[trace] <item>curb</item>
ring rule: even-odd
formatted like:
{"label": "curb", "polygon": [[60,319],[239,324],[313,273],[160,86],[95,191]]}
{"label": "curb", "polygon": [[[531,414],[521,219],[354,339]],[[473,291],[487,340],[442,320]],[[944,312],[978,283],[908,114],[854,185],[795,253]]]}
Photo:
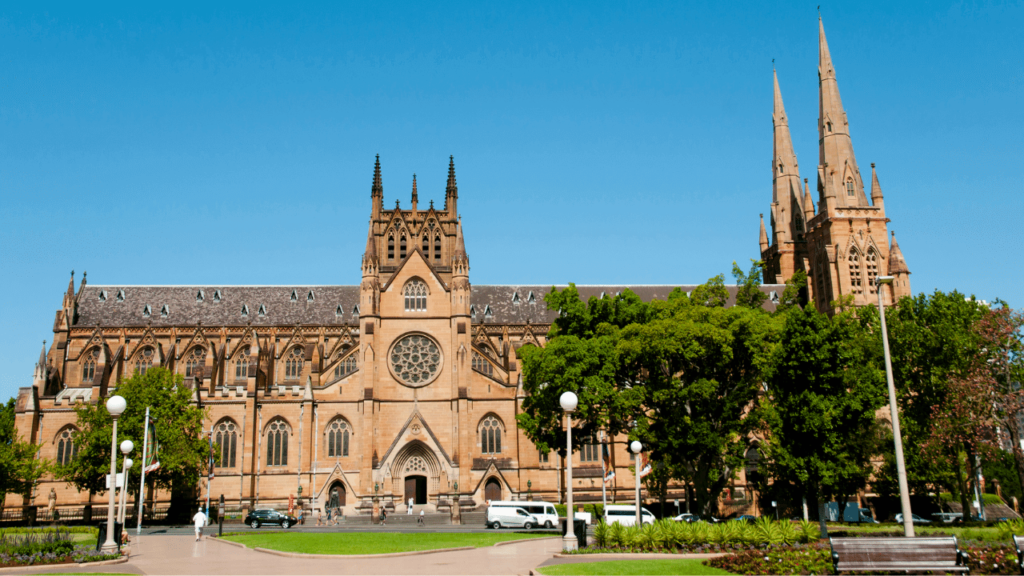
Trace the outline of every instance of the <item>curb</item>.
{"label": "curb", "polygon": [[122,556],[121,558],[101,561],[81,563],[41,564],[37,564],[18,566],[0,568],[0,574],[7,573],[12,573],[36,569],[58,569],[88,567],[101,566],[125,563],[129,561],[129,556]]}
{"label": "curb", "polygon": [[238,547],[245,549],[248,547],[241,543],[223,539],[215,536],[212,536],[208,539],[212,541],[217,541],[226,544]]}
{"label": "curb", "polygon": [[284,557],[297,558],[336,559],[336,560],[386,558],[422,555],[438,553],[471,550],[477,549],[473,546],[417,551],[393,553],[353,555],[337,554],[310,554],[285,552],[261,548],[252,548],[255,551]]}

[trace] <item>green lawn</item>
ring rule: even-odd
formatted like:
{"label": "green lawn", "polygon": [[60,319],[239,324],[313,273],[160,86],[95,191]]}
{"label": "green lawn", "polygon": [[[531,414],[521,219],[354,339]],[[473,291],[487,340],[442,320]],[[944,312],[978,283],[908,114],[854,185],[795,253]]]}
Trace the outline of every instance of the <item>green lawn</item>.
{"label": "green lawn", "polygon": [[701,560],[691,559],[653,559],[649,560],[621,560],[597,562],[559,564],[535,569],[546,576],[584,575],[725,575],[730,573],[716,568],[704,566]]}
{"label": "green lawn", "polygon": [[[950,524],[915,524],[915,533],[923,536],[936,533],[954,535],[960,540],[1002,541],[1006,539],[1000,537],[998,527],[960,527]],[[903,532],[903,524],[886,523],[888,524],[868,524],[860,526],[830,526],[829,531],[844,530],[851,532],[875,533],[880,532]]]}
{"label": "green lawn", "polygon": [[321,534],[317,533],[281,532],[224,535],[223,539],[244,544],[251,548],[263,548],[296,553],[349,555],[356,554],[377,554],[452,548],[469,546],[478,547],[489,546],[499,542],[551,536],[550,534],[532,534],[505,532],[481,533],[404,533],[382,532],[353,532]]}

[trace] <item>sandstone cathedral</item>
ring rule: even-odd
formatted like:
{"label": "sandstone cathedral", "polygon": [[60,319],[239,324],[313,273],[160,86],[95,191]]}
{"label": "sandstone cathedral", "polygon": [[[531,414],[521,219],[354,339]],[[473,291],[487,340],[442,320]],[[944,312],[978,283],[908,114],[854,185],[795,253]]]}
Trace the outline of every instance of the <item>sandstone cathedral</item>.
{"label": "sandstone cathedral", "polygon": [[[63,464],[75,456],[76,404],[103,402],[120,379],[158,365],[180,374],[209,418],[205,428],[217,442],[216,475],[208,489],[235,507],[283,507],[298,493],[320,509],[331,499],[348,515],[370,515],[374,498],[389,509],[403,511],[411,498],[418,510],[445,512],[456,502],[469,511],[491,500],[540,499],[559,502],[564,489],[559,455],[541,452],[515,426],[524,395],[517,351],[526,344],[543,346],[556,313],[547,309],[543,298],[552,286],[471,285],[469,255],[460,222],[454,159],[450,160],[443,208],[420,207],[414,176],[409,208],[386,209],[379,156],[373,170],[369,224],[359,284],[312,286],[161,286],[95,285],[71,280],[54,323],[52,345],[41,353],[31,386],[18,389],[16,427],[20,437],[43,445],[40,456]],[[761,220],[760,245],[768,309],[773,309],[786,281],[799,269],[807,273],[808,298],[822,311],[844,296],[860,306],[876,303],[874,277],[887,274],[896,277],[885,303],[910,293],[909,271],[893,236],[890,244],[882,192],[872,163],[870,203],[856,159],[829,49],[819,20],[819,156],[814,203],[807,178],[801,179],[777,77],[774,81],[771,235]],[[576,501],[600,501],[603,471],[598,450],[592,443],[573,454]],[[6,495],[6,506],[39,505],[53,488],[62,505],[106,504],[106,495],[81,493],[61,480],[43,479],[27,503],[18,495]],[[609,440],[616,476],[608,483],[609,499],[631,500],[634,481],[625,436]],[[583,298],[613,296],[628,288],[645,300],[666,298],[676,285],[657,286],[579,286]],[[753,507],[742,469],[720,504],[731,511],[748,511]],[[167,505],[170,494],[149,489],[145,495],[147,511]],[[670,486],[670,498],[679,498],[683,488]]]}

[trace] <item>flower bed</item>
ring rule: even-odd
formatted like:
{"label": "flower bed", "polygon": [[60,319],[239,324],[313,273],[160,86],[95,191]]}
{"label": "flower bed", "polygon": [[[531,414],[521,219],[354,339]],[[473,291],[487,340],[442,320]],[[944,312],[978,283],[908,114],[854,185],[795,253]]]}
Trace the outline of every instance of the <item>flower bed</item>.
{"label": "flower bed", "polygon": [[70,531],[58,528],[29,532],[0,534],[0,567],[56,564],[73,562],[78,563],[120,558],[119,554],[105,554],[83,545],[75,545]]}

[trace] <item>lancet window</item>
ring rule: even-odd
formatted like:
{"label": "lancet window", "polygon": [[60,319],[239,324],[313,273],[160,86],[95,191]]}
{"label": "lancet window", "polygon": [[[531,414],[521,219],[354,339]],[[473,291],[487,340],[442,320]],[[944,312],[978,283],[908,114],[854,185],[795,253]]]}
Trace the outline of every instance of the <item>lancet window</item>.
{"label": "lancet window", "polygon": [[335,368],[334,373],[335,378],[341,378],[353,373],[357,370],[357,354],[352,354],[339,362]]}
{"label": "lancet window", "polygon": [[288,444],[290,428],[284,420],[278,419],[269,424],[267,428],[266,438],[267,448],[267,466],[287,466],[288,456]]}
{"label": "lancet window", "polygon": [[487,416],[481,423],[480,428],[481,450],[482,454],[501,454],[501,440],[503,429],[500,421],[495,416]]}
{"label": "lancet window", "polygon": [[434,260],[441,260],[441,239],[439,235],[436,235],[434,241]]}
{"label": "lancet window", "polygon": [[493,377],[493,365],[481,355],[474,350],[472,360],[472,368],[477,371],[490,377]]}
{"label": "lancet window", "polygon": [[851,249],[849,256],[849,268],[851,292],[854,294],[863,294],[863,289],[861,271],[861,265],[859,253],[855,249]]}
{"label": "lancet window", "polygon": [[393,235],[389,235],[388,240],[388,254],[387,256],[389,260],[394,259],[394,255],[395,243]]}
{"label": "lancet window", "polygon": [[73,434],[75,430],[69,427],[60,431],[57,440],[57,456],[56,460],[59,465],[65,466],[71,463],[73,459],[77,456],[78,448],[74,441]]}
{"label": "lancet window", "polygon": [[99,355],[99,348],[94,348],[91,352],[87,354],[82,366],[82,379],[83,383],[90,383],[94,380],[97,362]]}
{"label": "lancet window", "polygon": [[291,350],[285,364],[285,379],[298,379],[301,375],[304,362],[304,350],[302,346],[294,346]]}
{"label": "lancet window", "polygon": [[865,259],[866,261],[866,279],[868,290],[870,294],[875,294],[876,290],[875,282],[878,275],[878,256],[874,248],[869,249]]}
{"label": "lancet window", "polygon": [[248,376],[248,370],[250,349],[247,345],[237,355],[234,363],[235,365],[235,380],[245,380]]}
{"label": "lancet window", "polygon": [[234,422],[230,420],[223,420],[216,426],[214,440],[218,448],[216,454],[216,459],[215,463],[216,467],[223,467],[230,468],[235,466],[238,431]]}
{"label": "lancet window", "polygon": [[146,347],[136,356],[135,369],[139,374],[143,374],[152,367],[154,359],[154,349],[150,347]]}
{"label": "lancet window", "polygon": [[405,311],[426,311],[427,307],[426,296],[427,298],[427,287],[421,280],[412,280],[406,284],[404,289],[405,307]]}
{"label": "lancet window", "polygon": [[205,363],[206,349],[198,346],[192,349],[186,360],[186,364],[185,377],[196,377]]}
{"label": "lancet window", "polygon": [[405,234],[403,233],[400,239],[400,252],[399,259],[405,259],[407,252],[407,242]]}
{"label": "lancet window", "polygon": [[327,446],[328,457],[332,458],[349,456],[350,430],[349,424],[343,418],[335,418],[328,426],[325,432],[325,438]]}

